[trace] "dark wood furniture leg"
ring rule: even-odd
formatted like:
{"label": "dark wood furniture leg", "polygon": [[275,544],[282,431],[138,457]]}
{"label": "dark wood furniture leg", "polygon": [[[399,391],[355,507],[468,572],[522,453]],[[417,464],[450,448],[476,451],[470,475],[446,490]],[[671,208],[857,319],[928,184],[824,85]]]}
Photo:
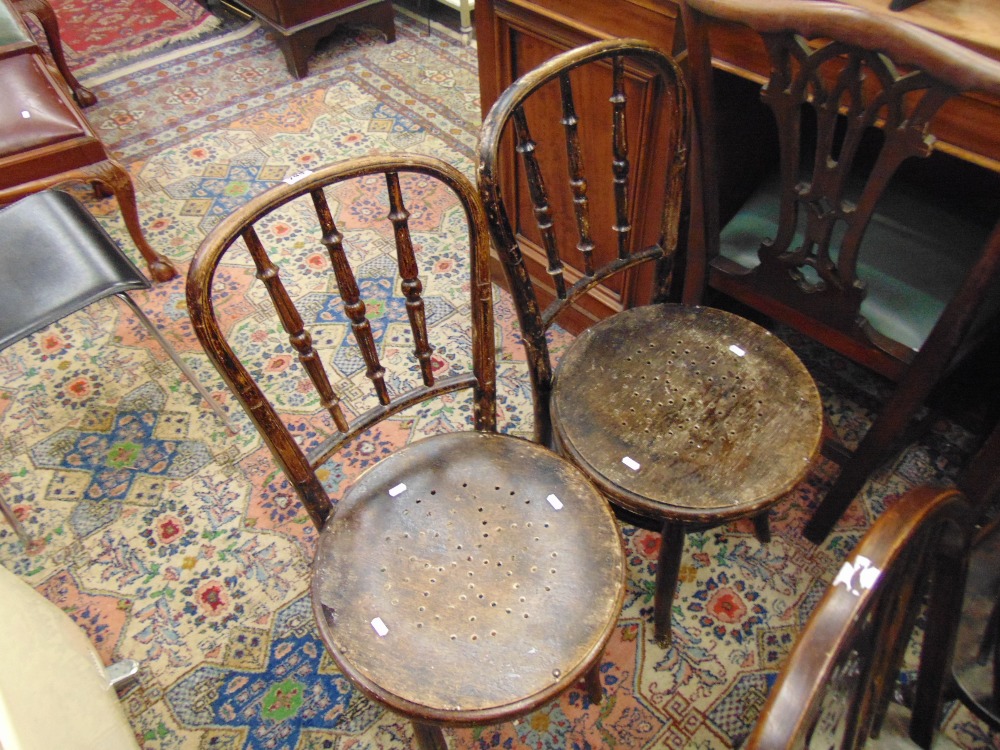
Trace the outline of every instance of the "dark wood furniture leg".
{"label": "dark wood furniture leg", "polygon": [[666,647],[672,644],[672,606],[678,579],[683,551],[685,531],[682,524],[666,521],[661,532],[661,541],[655,580],[654,609],[654,641],[661,646]]}
{"label": "dark wood furniture leg", "polygon": [[753,517],[753,521],[756,539],[762,544],[770,543],[771,537],[769,518],[769,511],[766,510]]}
{"label": "dark wood furniture leg", "polygon": [[598,660],[586,674],[585,681],[590,701],[595,704],[599,704],[603,699],[603,688],[600,676],[601,660]]}
{"label": "dark wood furniture leg", "polygon": [[91,91],[80,84],[71,71],[65,59],[57,17],[47,0],[14,0],[15,9],[20,13],[32,15],[41,26],[45,34],[50,53],[60,73],[70,88],[74,98],[81,107],[87,107],[96,103],[96,97]]}
{"label": "dark wood furniture leg", "polygon": [[440,726],[419,723],[415,721],[411,723],[413,724],[415,740],[419,750],[448,750],[446,741],[442,730]]}

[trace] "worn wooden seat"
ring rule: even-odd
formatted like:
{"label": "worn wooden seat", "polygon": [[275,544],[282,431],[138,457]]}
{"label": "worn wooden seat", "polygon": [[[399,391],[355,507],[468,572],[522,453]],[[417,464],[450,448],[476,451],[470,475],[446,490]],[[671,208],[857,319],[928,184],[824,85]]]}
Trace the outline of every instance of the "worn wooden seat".
{"label": "worn wooden seat", "polygon": [[[322,636],[339,668],[370,697],[413,720],[420,748],[445,748],[442,727],[493,723],[527,714],[585,676],[592,701],[601,700],[600,657],[623,605],[625,564],[617,522],[604,498],[577,468],[544,446],[497,432],[494,331],[487,222],[475,188],[452,167],[429,157],[361,158],[299,177],[258,197],[224,221],[208,236],[193,260],[188,281],[188,303],[195,330],[222,375],[239,398],[320,531],[313,567],[312,600]],[[471,390],[469,431],[427,427],[433,434],[394,450],[351,482],[335,507],[316,472],[332,458],[352,456],[352,440],[378,425],[389,431],[407,414],[407,431],[416,435],[438,408],[452,412]],[[231,273],[251,263],[266,288],[289,340],[277,352],[227,329],[224,313]],[[454,303],[430,297],[419,270],[426,257],[442,257],[470,264],[449,294]],[[317,410],[329,419],[329,434],[302,446],[275,402],[300,415]],[[296,274],[318,250],[330,258],[332,277],[317,284]],[[278,382],[268,363],[284,350],[297,352],[301,364]],[[380,334],[373,325],[391,310],[400,312]],[[307,383],[315,389],[311,407],[301,405]],[[325,347],[331,341],[344,342],[332,355]],[[377,284],[361,273],[377,273]]]}
{"label": "worn wooden seat", "polygon": [[[820,397],[810,375],[788,347],[762,328],[741,317],[710,308],[665,303],[676,242],[685,175],[687,136],[685,87],[675,63],[649,45],[638,40],[613,40],[587,45],[558,56],[518,79],[497,101],[484,120],[480,141],[479,185],[490,216],[494,239],[515,299],[535,391],[536,435],[557,447],[590,477],[615,505],[663,525],[654,606],[655,639],[664,644],[671,642],[671,612],[686,532],[753,516],[760,539],[768,539],[767,511],[804,476],[817,449],[822,428]],[[626,309],[584,330],[554,367],[545,335],[563,314],[586,308],[588,292],[616,276],[630,305],[640,302],[633,287],[645,283],[657,304]],[[603,87],[610,100],[603,112],[576,113],[574,86]],[[527,178],[532,204],[522,205],[502,193],[502,176],[516,171]],[[658,146],[636,170],[629,162],[627,143],[638,131]],[[587,184],[602,178],[614,184],[613,206],[590,205]],[[532,279],[523,260],[528,255],[547,258],[549,279]],[[565,272],[561,259],[580,248],[582,278]],[[641,267],[656,268],[643,282]]]}
{"label": "worn wooden seat", "polygon": [[[831,439],[823,451],[842,466],[840,474],[805,529],[808,539],[822,541],[872,473],[912,437],[920,407],[962,355],[991,336],[1000,305],[995,279],[1000,260],[997,179],[967,165],[952,179],[938,177],[934,186],[922,175],[921,160],[930,157],[952,171],[962,167],[935,153],[934,119],[958,93],[970,91],[992,98],[1000,97],[1000,64],[894,16],[873,13],[838,3],[755,0],[686,0],[683,11],[699,145],[684,300],[694,303],[710,289],[790,326],[896,383],[856,450]],[[734,120],[725,122],[714,102],[737,88],[713,68],[713,58],[726,59],[725,35],[750,36],[767,82],[760,88],[761,114],[751,101]],[[768,162],[761,178],[741,195],[740,184],[752,180],[758,162]],[[729,145],[735,141],[754,145],[752,154]],[[761,128],[749,130],[748,123],[760,120]]]}
{"label": "worn wooden seat", "polygon": [[802,631],[771,692],[745,749],[750,750],[791,750],[798,748],[855,749],[879,734],[911,635],[926,595],[924,631],[909,727],[910,737],[922,747],[929,748],[941,716],[942,700],[948,686],[967,566],[967,554],[973,516],[970,505],[958,490],[923,486],[907,492],[880,517],[848,557]]}

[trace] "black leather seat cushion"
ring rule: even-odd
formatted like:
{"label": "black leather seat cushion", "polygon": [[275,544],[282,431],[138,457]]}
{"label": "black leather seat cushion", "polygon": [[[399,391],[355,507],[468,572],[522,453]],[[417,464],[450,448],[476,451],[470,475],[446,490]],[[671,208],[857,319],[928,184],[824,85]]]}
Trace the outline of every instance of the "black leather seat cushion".
{"label": "black leather seat cushion", "polygon": [[148,288],[150,283],[81,204],[67,193],[53,190],[34,194],[0,210],[0,350],[103,297],[134,289]]}

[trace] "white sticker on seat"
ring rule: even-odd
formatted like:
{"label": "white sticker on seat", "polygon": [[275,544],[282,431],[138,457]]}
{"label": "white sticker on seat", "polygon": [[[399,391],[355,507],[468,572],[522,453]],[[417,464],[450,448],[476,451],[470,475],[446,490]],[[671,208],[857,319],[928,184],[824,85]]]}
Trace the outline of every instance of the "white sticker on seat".
{"label": "white sticker on seat", "polygon": [[284,182],[291,185],[307,177],[314,173],[310,170],[303,170],[303,171],[290,176],[285,178]]}
{"label": "white sticker on seat", "polygon": [[636,461],[630,457],[626,456],[622,458],[622,463],[632,470],[637,471],[640,469],[640,464]]}
{"label": "white sticker on seat", "polygon": [[391,497],[395,497],[406,491],[407,487],[405,483],[401,483],[391,488],[388,492]]}
{"label": "white sticker on seat", "polygon": [[549,494],[547,497],[547,500],[552,507],[556,510],[560,510],[564,507],[562,502],[560,501],[558,497],[553,494]]}
{"label": "white sticker on seat", "polygon": [[384,637],[388,632],[388,628],[380,618],[376,616],[371,622],[372,626],[376,632],[380,637]]}
{"label": "white sticker on seat", "polygon": [[740,357],[744,357],[746,353],[744,349],[734,344],[729,347],[729,350],[735,354]]}

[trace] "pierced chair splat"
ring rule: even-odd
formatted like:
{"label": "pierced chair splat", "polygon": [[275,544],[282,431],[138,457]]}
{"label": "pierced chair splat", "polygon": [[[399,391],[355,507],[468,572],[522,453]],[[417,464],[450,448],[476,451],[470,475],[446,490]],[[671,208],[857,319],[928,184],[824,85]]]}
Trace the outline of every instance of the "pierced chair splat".
{"label": "pierced chair splat", "polygon": [[[640,40],[607,40],[578,48],[553,58],[517,80],[498,99],[485,118],[480,136],[479,187],[490,217],[494,241],[515,300],[535,396],[536,439],[549,442],[570,459],[623,511],[656,521],[662,529],[654,608],[655,639],[664,645],[671,641],[671,612],[686,533],[752,516],[760,540],[770,538],[766,512],[805,476],[819,443],[822,424],[819,394],[809,374],[788,347],[765,330],[741,317],[710,308],[667,303],[685,183],[688,133],[686,89],[678,66],[669,58]],[[622,291],[617,312],[584,330],[554,366],[546,336],[564,313],[588,309],[588,292],[617,285]],[[578,112],[574,87],[605,88],[610,99],[601,111]],[[600,178],[612,185],[610,205],[590,201],[587,186]],[[654,145],[645,163],[630,164],[628,142],[636,138]],[[534,278],[525,260],[542,259],[548,278]],[[644,284],[655,304],[634,307]],[[515,187],[526,183],[529,200],[519,199]]]}
{"label": "pierced chair splat", "polygon": [[[623,603],[625,569],[619,529],[606,501],[577,468],[542,445],[497,432],[494,325],[487,222],[476,189],[454,168],[434,158],[411,155],[367,157],[332,165],[258,196],[215,228],[195,255],[188,277],[188,304],[195,330],[219,370],[249,414],[320,532],[313,567],[313,604],[321,635],[342,672],[370,697],[411,720],[420,748],[445,748],[444,727],[495,723],[525,715],[585,676],[592,701],[601,700],[600,659]],[[289,337],[278,349],[297,353],[300,366],[279,384],[261,366],[275,353],[239,340],[238,332],[225,332],[223,278],[240,265],[252,265],[275,307],[274,316]],[[328,460],[351,456],[352,440],[369,430],[390,430],[405,413],[411,438],[355,477],[346,475],[335,507],[317,472]],[[300,400],[306,383],[316,391],[307,410],[314,425],[324,420],[327,434],[301,446],[290,428],[289,395]],[[452,289],[425,289],[424,263],[440,252],[467,267],[468,276]],[[470,396],[466,431],[432,415],[443,398],[450,414],[462,404]],[[328,256],[333,271],[317,281],[315,258]],[[307,279],[296,273],[312,257]]]}
{"label": "pierced chair splat", "polygon": [[[935,151],[935,116],[963,91],[1000,98],[1000,63],[898,18],[836,3],[757,0],[688,0],[682,7],[699,147],[684,300],[697,303],[711,290],[797,330],[890,380],[893,388],[856,449],[829,439],[823,452],[842,466],[840,473],[805,529],[805,535],[816,544],[823,540],[874,471],[912,438],[921,408],[959,359],[990,336],[1000,304],[995,280],[1000,262],[1000,224],[990,232],[1000,213],[997,175]],[[711,46],[716,33],[747,36],[759,46],[764,81],[758,103],[746,102],[736,119],[723,114],[737,81],[713,67],[714,56],[725,58],[724,48]],[[731,144],[756,139],[752,157]]]}

